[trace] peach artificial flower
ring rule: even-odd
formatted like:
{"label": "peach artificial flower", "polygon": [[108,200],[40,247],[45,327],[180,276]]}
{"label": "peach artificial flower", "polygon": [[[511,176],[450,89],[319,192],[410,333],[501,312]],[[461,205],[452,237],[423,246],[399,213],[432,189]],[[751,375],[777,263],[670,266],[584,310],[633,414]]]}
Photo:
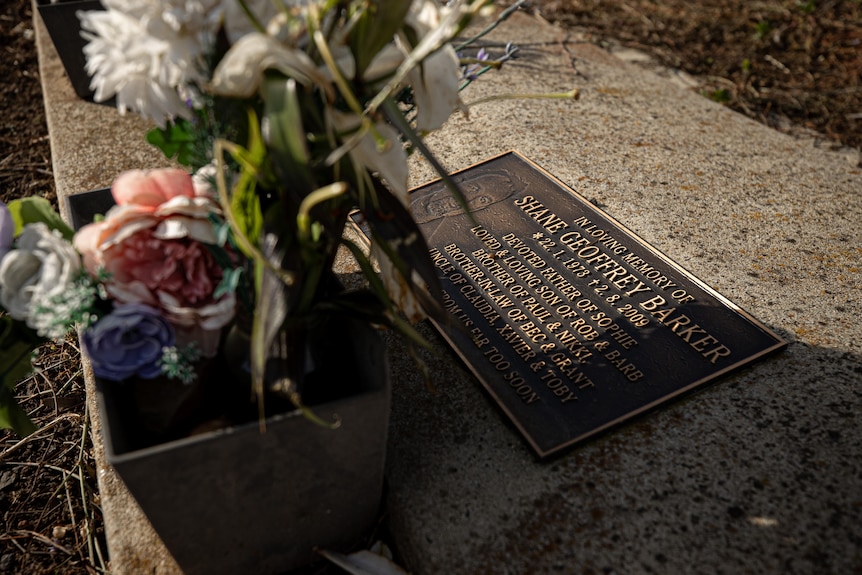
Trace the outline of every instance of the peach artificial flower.
{"label": "peach artificial flower", "polygon": [[222,267],[217,263],[208,246],[218,243],[210,216],[219,209],[210,197],[197,195],[190,175],[178,169],[125,172],[117,178],[111,189],[117,205],[109,210],[104,220],[84,226],[75,236],[74,245],[81,254],[86,268],[92,275],[105,277],[104,284],[109,295],[121,303],[140,303],[158,308],[185,339],[199,341],[203,355],[210,356],[216,352],[217,338],[210,336],[228,324],[234,316],[236,302],[233,292],[215,298],[214,294],[224,275]]}

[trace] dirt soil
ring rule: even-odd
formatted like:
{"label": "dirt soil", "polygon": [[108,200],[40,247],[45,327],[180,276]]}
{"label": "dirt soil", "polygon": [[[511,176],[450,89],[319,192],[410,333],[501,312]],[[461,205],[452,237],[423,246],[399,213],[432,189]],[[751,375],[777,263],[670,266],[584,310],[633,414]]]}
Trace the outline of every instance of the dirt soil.
{"label": "dirt soil", "polygon": [[667,67],[681,70],[695,77],[699,92],[744,114],[778,129],[799,133],[801,128],[821,134],[836,144],[858,149],[862,148],[862,0],[775,0],[769,1],[730,0],[536,0],[532,3],[546,19],[586,31],[589,37],[599,43],[611,42],[644,51]]}
{"label": "dirt soil", "polygon": [[[80,354],[74,336],[65,342],[43,346],[38,353],[35,374],[18,385],[17,396],[41,430],[24,440],[12,433],[0,431],[0,573],[25,575],[96,573],[101,571],[107,559],[85,405],[84,385],[80,364]],[[42,98],[30,0],[4,0],[0,15],[0,84],[3,119],[0,128],[0,200],[6,201],[29,195],[40,195],[54,201],[56,197],[51,162],[51,154]]]}
{"label": "dirt soil", "polygon": [[[702,94],[769,125],[793,133],[816,134],[830,146],[862,149],[862,0],[827,1],[779,0],[754,2],[746,0],[535,0],[529,8],[547,19],[578,30],[597,43],[641,49],[663,65],[693,75]],[[107,562],[77,344],[71,335],[65,342],[47,345],[38,353],[36,374],[19,384],[17,396],[42,430],[24,440],[9,432],[0,432],[0,573],[31,575],[105,573]],[[0,15],[2,125],[0,129],[0,201],[34,194],[56,199],[33,32],[31,0],[4,0]]]}

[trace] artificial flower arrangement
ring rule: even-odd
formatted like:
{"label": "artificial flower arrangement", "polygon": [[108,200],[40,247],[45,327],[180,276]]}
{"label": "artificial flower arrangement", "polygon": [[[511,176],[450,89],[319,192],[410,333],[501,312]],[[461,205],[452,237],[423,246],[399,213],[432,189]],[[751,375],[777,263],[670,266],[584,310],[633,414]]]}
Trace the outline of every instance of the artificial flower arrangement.
{"label": "artificial flower arrangement", "polygon": [[[14,384],[28,372],[30,352],[43,340],[61,337],[75,325],[98,378],[112,381],[169,376],[185,382],[195,379],[198,360],[218,354],[227,329],[239,325],[246,330],[249,377],[259,402],[268,393],[280,394],[301,408],[305,353],[289,353],[274,375],[266,363],[272,349],[299,349],[311,326],[323,316],[342,313],[378,325],[394,327],[421,343],[411,324],[427,314],[440,314],[438,281],[422,236],[409,211],[407,157],[416,149],[428,158],[466,210],[464,199],[423,143],[423,137],[443,124],[454,111],[465,108],[458,94],[473,79],[516,55],[511,45],[496,59],[483,51],[464,56],[476,37],[456,48],[451,42],[490,0],[464,0],[442,6],[433,0],[103,0],[106,10],[78,13],[88,44],[85,50],[96,101],[115,97],[119,112],[134,111],[158,124],[147,139],[187,168],[124,172],[111,185],[115,206],[100,219],[73,233],[45,201],[27,197],[0,207],[0,377],[0,425],[26,434],[34,428],[13,400]],[[331,283],[333,261],[339,248],[349,249],[367,278],[368,289],[348,292]],[[343,236],[350,214],[358,212],[370,232],[371,254]],[[517,2],[485,30],[490,30],[523,2]]]}
{"label": "artificial flower arrangement", "polygon": [[[196,377],[195,364],[201,358],[216,355],[223,330],[235,317],[235,294],[225,283],[225,272],[239,261],[232,249],[220,246],[214,230],[220,211],[212,194],[196,185],[190,175],[179,168],[148,171],[128,171],[117,178],[111,188],[116,206],[102,219],[73,232],[43,198],[26,198],[0,205],[0,304],[6,312],[2,318],[3,382],[8,390],[28,370],[31,350],[44,340],[62,338],[73,325],[81,328],[81,342],[91,360],[96,376],[117,383],[135,377],[150,379],[165,376],[189,383]],[[7,399],[4,424],[23,434],[32,430],[32,423]]]}

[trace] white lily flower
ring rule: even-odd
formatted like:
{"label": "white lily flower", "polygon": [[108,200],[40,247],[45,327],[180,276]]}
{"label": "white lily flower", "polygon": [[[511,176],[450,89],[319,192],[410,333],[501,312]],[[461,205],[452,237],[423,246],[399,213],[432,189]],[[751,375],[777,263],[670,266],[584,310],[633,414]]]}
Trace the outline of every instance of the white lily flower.
{"label": "white lily flower", "polygon": [[366,82],[373,83],[384,79],[394,73],[402,63],[405,57],[403,50],[394,43],[390,43],[378,52],[364,72],[363,78]]}
{"label": "white lily flower", "polygon": [[270,36],[256,32],[245,35],[233,45],[215,69],[210,87],[214,94],[231,97],[251,97],[258,91],[265,69],[276,69],[305,85],[314,84],[328,84],[327,80],[319,71],[312,60],[304,51],[286,46]]}
{"label": "white lily flower", "polygon": [[419,65],[409,72],[407,79],[412,88],[417,111],[416,126],[420,132],[430,132],[438,129],[446,122],[453,112],[462,106],[459,89],[460,68],[457,55],[452,45],[446,45],[428,57]]}
{"label": "white lily flower", "polygon": [[[382,150],[378,145],[378,141],[373,133],[369,130],[363,134],[357,134],[358,139],[355,143],[348,140],[347,146],[351,146],[348,153],[353,161],[369,169],[372,173],[376,172],[385,182],[390,190],[404,205],[408,205],[408,191],[407,187],[408,175],[407,155],[401,144],[398,131],[389,125],[382,123],[376,123],[374,129],[386,145]],[[359,116],[353,114],[345,113],[329,108],[327,109],[329,121],[336,131],[344,133],[359,129],[361,124]]]}
{"label": "white lily flower", "polygon": [[442,9],[434,0],[414,0],[405,20],[405,25],[412,29],[419,41],[415,46],[410,44],[406,34],[400,32],[395,40],[405,57],[386,85],[369,103],[368,108],[375,111],[404,84],[409,84],[413,90],[417,109],[417,127],[421,133],[438,129],[454,111],[463,105],[459,96],[459,85],[460,69],[457,56],[449,42],[458,29],[460,21],[476,12],[483,2],[479,0],[465,3],[459,1],[452,8]]}
{"label": "white lily flower", "polygon": [[[416,125],[419,132],[429,132],[440,128],[456,109],[462,106],[459,87],[460,65],[458,57],[453,47],[447,43],[431,54],[409,72],[406,79],[412,88],[417,110]],[[442,10],[435,0],[414,0],[404,22],[414,29],[421,39],[436,30],[440,31]],[[403,36],[398,38],[399,45],[409,54],[410,49]]]}

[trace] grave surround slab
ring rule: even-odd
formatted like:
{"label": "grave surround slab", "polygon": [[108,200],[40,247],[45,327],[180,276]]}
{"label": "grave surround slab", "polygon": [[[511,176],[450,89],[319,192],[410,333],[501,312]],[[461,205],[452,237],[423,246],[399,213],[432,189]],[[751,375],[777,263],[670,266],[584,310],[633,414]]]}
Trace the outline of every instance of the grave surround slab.
{"label": "grave surround slab", "polygon": [[[388,469],[388,521],[398,549],[413,574],[642,573],[850,573],[862,569],[862,313],[860,269],[862,258],[862,173],[857,162],[809,141],[784,136],[527,14],[519,14],[493,34],[496,42],[516,41],[523,53],[502,75],[487,74],[463,96],[467,102],[491,93],[581,89],[580,101],[512,100],[471,107],[469,118],[456,116],[429,142],[447,169],[454,171],[516,148],[790,342],[786,351],[547,462],[538,461],[457,358],[426,324],[421,327],[437,348],[424,356],[435,376],[432,389],[419,379],[398,338],[389,337],[395,390]],[[59,60],[36,15],[35,22],[58,196],[104,187],[122,170],[167,164],[142,138],[147,126],[133,116],[121,117],[111,108],[79,100],[65,80]],[[99,458],[100,491],[114,574],[178,572],[119,481]],[[415,186],[435,177],[426,162],[416,158],[410,171]],[[93,420],[96,452],[100,455],[99,421]]]}

